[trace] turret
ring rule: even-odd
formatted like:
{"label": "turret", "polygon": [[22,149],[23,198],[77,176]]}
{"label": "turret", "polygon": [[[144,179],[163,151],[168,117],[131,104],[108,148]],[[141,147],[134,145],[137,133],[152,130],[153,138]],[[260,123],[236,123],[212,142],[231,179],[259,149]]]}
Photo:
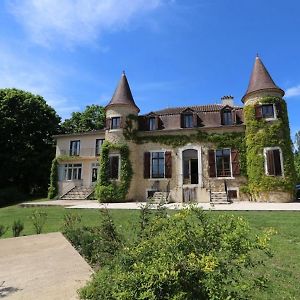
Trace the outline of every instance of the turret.
{"label": "turret", "polygon": [[256,201],[279,202],[289,202],[293,200],[295,173],[293,160],[292,147],[286,104],[283,98],[285,92],[276,85],[260,58],[257,55],[247,90],[241,101],[245,104],[244,111],[246,130],[246,146],[248,185],[249,191],[251,195]]}

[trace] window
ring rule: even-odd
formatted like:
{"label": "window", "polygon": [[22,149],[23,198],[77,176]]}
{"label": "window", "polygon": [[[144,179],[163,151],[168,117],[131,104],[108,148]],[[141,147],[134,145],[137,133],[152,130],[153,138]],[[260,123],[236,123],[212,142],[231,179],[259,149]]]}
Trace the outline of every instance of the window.
{"label": "window", "polygon": [[64,177],[65,180],[81,180],[82,168],[82,164],[65,164]]}
{"label": "window", "polygon": [[69,150],[70,156],[78,156],[80,153],[80,140],[74,140],[76,141],[71,141],[70,144],[70,152]]}
{"label": "window", "polygon": [[111,129],[116,129],[120,128],[120,119],[122,118],[118,117],[115,117],[111,118]]}
{"label": "window", "polygon": [[226,110],[224,111],[223,112],[223,125],[232,125],[233,123],[232,113],[231,110]]}
{"label": "window", "polygon": [[116,180],[119,179],[119,157],[118,155],[114,155],[109,157],[109,178],[112,179]]}
{"label": "window", "polygon": [[264,149],[265,163],[265,167],[266,175],[271,176],[282,176],[283,174],[282,160],[282,156],[281,149],[279,148],[266,148]]}
{"label": "window", "polygon": [[152,152],[151,171],[151,177],[154,178],[164,178],[165,172],[165,156],[164,152]]}
{"label": "window", "polygon": [[191,114],[184,114],[183,117],[183,127],[186,128],[192,128],[193,126],[193,115]]}
{"label": "window", "polygon": [[266,104],[261,106],[262,113],[262,117],[265,118],[275,118],[274,112],[274,108],[273,104]]}
{"label": "window", "polygon": [[95,155],[98,156],[99,156],[101,152],[101,148],[104,141],[104,139],[96,139],[95,151]]}
{"label": "window", "polygon": [[150,117],[148,120],[148,127],[150,131],[155,130],[156,130],[156,121],[155,117]]}
{"label": "window", "polygon": [[98,173],[99,163],[92,163],[92,167],[91,172],[92,172],[91,176],[92,180],[92,183],[97,181],[98,175]]}
{"label": "window", "polygon": [[230,149],[219,149],[217,150],[216,151],[216,165],[217,177],[231,177],[231,153]]}

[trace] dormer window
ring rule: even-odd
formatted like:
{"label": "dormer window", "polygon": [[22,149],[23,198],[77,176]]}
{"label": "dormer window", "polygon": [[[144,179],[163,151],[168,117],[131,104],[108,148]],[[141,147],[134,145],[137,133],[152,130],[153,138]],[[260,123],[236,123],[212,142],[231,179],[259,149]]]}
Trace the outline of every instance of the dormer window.
{"label": "dormer window", "polygon": [[120,128],[120,124],[121,118],[119,117],[112,117],[111,120],[111,129],[118,129]]}
{"label": "dormer window", "polygon": [[193,124],[193,115],[191,114],[183,114],[183,127],[186,128],[190,128],[194,127]]}
{"label": "dormer window", "polygon": [[148,129],[151,131],[156,130],[156,118],[154,117],[150,117],[148,120]]}
{"label": "dormer window", "polygon": [[222,124],[225,125],[233,125],[233,121],[232,112],[231,110],[224,110],[222,113],[222,122],[223,120]]}
{"label": "dormer window", "polygon": [[268,118],[275,118],[274,109],[274,108],[273,104],[265,104],[261,106],[262,113],[262,117],[267,119]]}

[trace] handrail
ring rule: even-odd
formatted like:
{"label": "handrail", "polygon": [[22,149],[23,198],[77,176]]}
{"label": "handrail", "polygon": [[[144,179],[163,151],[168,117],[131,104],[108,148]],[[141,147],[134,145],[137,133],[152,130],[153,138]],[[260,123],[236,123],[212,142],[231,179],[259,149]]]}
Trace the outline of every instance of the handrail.
{"label": "handrail", "polygon": [[[67,194],[69,192],[76,187],[76,184],[72,181],[70,182],[64,186],[62,195],[59,197],[61,198]],[[71,188],[69,187],[72,186]]]}

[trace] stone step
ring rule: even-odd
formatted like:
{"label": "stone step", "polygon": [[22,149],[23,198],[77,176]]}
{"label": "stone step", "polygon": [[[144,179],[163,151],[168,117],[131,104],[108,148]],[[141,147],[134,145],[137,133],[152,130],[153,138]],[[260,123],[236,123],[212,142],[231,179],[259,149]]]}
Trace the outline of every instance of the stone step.
{"label": "stone step", "polygon": [[155,192],[152,198],[152,201],[155,203],[167,202],[168,194],[167,192]]}
{"label": "stone step", "polygon": [[60,198],[63,200],[84,200],[86,199],[90,196],[94,189],[91,187],[75,187]]}

